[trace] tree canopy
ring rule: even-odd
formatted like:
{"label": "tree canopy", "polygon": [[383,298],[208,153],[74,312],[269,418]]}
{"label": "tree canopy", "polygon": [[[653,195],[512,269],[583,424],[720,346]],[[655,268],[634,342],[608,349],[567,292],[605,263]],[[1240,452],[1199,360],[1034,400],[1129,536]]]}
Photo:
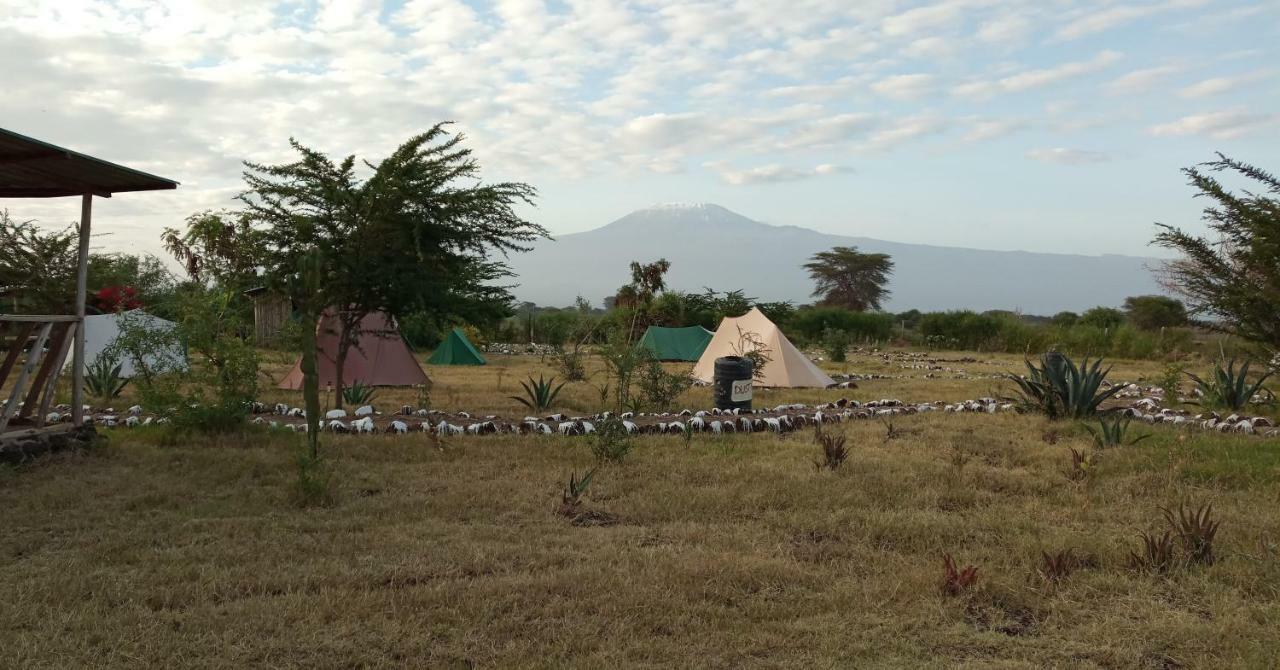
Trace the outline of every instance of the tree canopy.
{"label": "tree canopy", "polygon": [[[1181,257],[1165,264],[1161,273],[1164,285],[1184,298],[1193,313],[1212,317],[1207,325],[1265,345],[1272,349],[1280,349],[1280,179],[1262,169],[1218,154],[1218,159],[1182,170],[1198,196],[1213,202],[1204,209],[1202,217],[1212,232],[1212,236],[1199,236],[1162,223],[1153,243],[1180,253]],[[1232,191],[1215,176],[1221,173],[1258,183],[1259,190]]]}
{"label": "tree canopy", "polygon": [[1145,296],[1131,296],[1125,300],[1124,307],[1128,320],[1137,327],[1146,330],[1156,330],[1161,328],[1182,326],[1187,324],[1187,312],[1182,302],[1174,298],[1157,295],[1147,295]]}
{"label": "tree canopy", "polygon": [[857,247],[835,247],[831,251],[817,252],[805,266],[816,285],[812,297],[820,298],[822,305],[843,307],[857,311],[878,310],[889,293],[886,286],[894,264],[887,254],[858,252]]}

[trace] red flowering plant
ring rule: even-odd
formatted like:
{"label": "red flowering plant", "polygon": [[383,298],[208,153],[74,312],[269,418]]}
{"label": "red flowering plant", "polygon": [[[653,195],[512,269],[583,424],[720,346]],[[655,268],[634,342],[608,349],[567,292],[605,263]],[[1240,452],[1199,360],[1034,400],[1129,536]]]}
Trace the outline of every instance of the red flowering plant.
{"label": "red flowering plant", "polygon": [[137,290],[131,286],[107,286],[97,291],[94,295],[94,305],[104,313],[110,313],[135,309],[143,306],[137,295]]}

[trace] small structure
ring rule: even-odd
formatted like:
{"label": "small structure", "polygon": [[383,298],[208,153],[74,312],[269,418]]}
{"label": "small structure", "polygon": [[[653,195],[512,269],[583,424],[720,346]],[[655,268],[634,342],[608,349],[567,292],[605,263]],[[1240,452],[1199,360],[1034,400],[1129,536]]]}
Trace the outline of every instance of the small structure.
{"label": "small structure", "polygon": [[[8,386],[11,392],[0,411],[0,441],[34,437],[45,433],[78,428],[83,424],[83,383],[85,364],[85,305],[87,297],[87,272],[93,196],[107,198],[122,192],[176,189],[177,182],[98,159],[0,128],[0,198],[79,197],[81,201],[77,275],[74,291],[75,315],[22,315],[0,314],[0,340],[7,344],[0,365],[0,387]],[[68,422],[45,426],[58,377],[69,352],[72,359],[71,418]]]}
{"label": "small structure", "polygon": [[698,361],[715,334],[699,326],[676,328],[650,326],[640,340],[638,346],[647,349],[657,359],[663,361]]}
{"label": "small structure", "polygon": [[[359,325],[360,335],[356,344],[348,351],[343,370],[343,382],[347,385],[357,382],[365,386],[412,386],[428,384],[429,380],[400,333],[393,319],[381,312],[366,315]],[[317,375],[321,390],[336,384],[337,358],[340,322],[333,310],[326,310],[319,320],[316,331],[317,343]],[[280,389],[301,390],[303,386],[303,376],[300,357],[292,370],[278,385]]]}
{"label": "small structure", "polygon": [[262,287],[247,290],[243,294],[252,301],[254,312],[254,340],[256,345],[263,346],[273,344],[278,337],[282,329],[292,316],[293,308],[291,301],[287,297]]}
{"label": "small structure", "polygon": [[486,360],[472,344],[460,328],[455,327],[428,359],[427,363],[435,365],[486,365]]}
{"label": "small structure", "polygon": [[755,377],[761,387],[801,387],[824,388],[835,383],[789,341],[776,325],[754,306],[748,313],[740,317],[725,317],[693,370],[693,377],[709,383],[713,381],[715,360],[720,357],[740,355],[745,352],[758,349],[766,350],[771,360],[764,366],[762,376]]}

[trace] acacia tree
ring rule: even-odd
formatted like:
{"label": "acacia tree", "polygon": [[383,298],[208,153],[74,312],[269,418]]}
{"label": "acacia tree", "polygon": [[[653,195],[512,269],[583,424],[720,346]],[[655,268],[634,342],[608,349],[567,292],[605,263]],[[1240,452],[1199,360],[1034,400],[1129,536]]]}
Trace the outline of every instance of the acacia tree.
{"label": "acacia tree", "polygon": [[805,266],[816,285],[812,297],[820,298],[821,304],[842,307],[856,311],[880,309],[882,301],[889,295],[886,285],[894,264],[887,254],[858,252],[857,247],[836,247],[831,250],[815,254]]}
{"label": "acacia tree", "polygon": [[[416,311],[434,316],[506,311],[512,298],[506,287],[494,283],[512,274],[494,255],[527,250],[527,243],[547,235],[544,228],[521,218],[514,209],[521,204],[531,204],[536,191],[526,183],[479,183],[479,165],[461,144],[465,136],[449,134],[441,123],[426,132],[412,137],[379,163],[362,162],[371,172],[365,179],[357,175],[354,155],[336,161],[291,139],[290,144],[300,156],[296,162],[278,165],[246,163],[244,201],[247,215],[260,232],[265,251],[263,264],[268,283],[289,295],[305,319],[317,320],[325,309],[333,309],[339,322],[335,396],[341,404],[345,358],[361,337],[360,323],[370,313],[383,312],[394,318]],[[303,375],[315,378],[304,353]],[[303,343],[314,352],[314,338]]]}
{"label": "acacia tree", "polygon": [[[1162,223],[1153,243],[1180,253],[1181,257],[1163,265],[1161,280],[1166,287],[1184,297],[1192,313],[1211,316],[1207,326],[1262,344],[1273,350],[1280,348],[1280,179],[1254,166],[1231,159],[1220,153],[1217,160],[1182,170],[1198,195],[1215,203],[1205,208],[1202,218],[1213,232],[1213,237],[1196,236]],[[1224,172],[1260,183],[1261,192],[1246,191],[1236,194],[1223,185],[1214,174]]]}
{"label": "acacia tree", "polygon": [[619,307],[630,309],[632,314],[630,329],[627,335],[628,341],[633,340],[638,327],[645,327],[649,323],[641,321],[641,313],[650,310],[656,296],[666,288],[665,277],[671,266],[670,262],[663,258],[646,265],[634,260],[630,263],[631,281],[618,289],[613,303]]}
{"label": "acacia tree", "polygon": [[263,247],[260,233],[252,227],[252,218],[243,213],[224,211],[202,211],[187,217],[185,233],[173,228],[165,228],[161,234],[161,241],[166,250],[183,265],[190,279],[197,283],[217,282],[227,288],[241,290],[252,287],[247,285],[255,282],[258,271],[263,262]]}
{"label": "acacia tree", "polygon": [[77,262],[78,236],[73,228],[53,231],[43,231],[32,221],[18,221],[11,218],[7,210],[0,210],[0,277],[0,288],[11,294],[12,304],[5,306],[8,310],[41,314],[65,313],[73,308],[75,299],[66,287],[74,285]]}

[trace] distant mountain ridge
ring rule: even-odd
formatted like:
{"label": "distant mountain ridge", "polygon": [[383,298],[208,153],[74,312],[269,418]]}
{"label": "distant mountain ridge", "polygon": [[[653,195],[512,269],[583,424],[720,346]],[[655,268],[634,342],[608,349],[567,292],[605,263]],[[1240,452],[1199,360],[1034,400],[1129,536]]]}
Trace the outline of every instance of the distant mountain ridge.
{"label": "distant mountain ridge", "polygon": [[1065,310],[1081,311],[1097,305],[1119,306],[1125,297],[1162,292],[1150,270],[1160,259],[1115,255],[1092,256],[1016,251],[997,251],[893,242],[869,238],[828,234],[792,225],[777,226],[759,222],[715,204],[662,205],[635,211],[600,228],[537,243],[533,251],[511,257],[510,263],[517,276],[516,298],[547,306],[570,305],[579,294],[597,305],[629,279],[628,263],[666,258],[673,264],[667,278],[670,290],[700,291],[707,286],[722,291],[741,289],[751,298],[811,302],[812,283],[802,266],[815,253],[836,246],[856,246],[863,251],[890,254],[895,264],[887,310],[1004,309],[1046,315]]}

